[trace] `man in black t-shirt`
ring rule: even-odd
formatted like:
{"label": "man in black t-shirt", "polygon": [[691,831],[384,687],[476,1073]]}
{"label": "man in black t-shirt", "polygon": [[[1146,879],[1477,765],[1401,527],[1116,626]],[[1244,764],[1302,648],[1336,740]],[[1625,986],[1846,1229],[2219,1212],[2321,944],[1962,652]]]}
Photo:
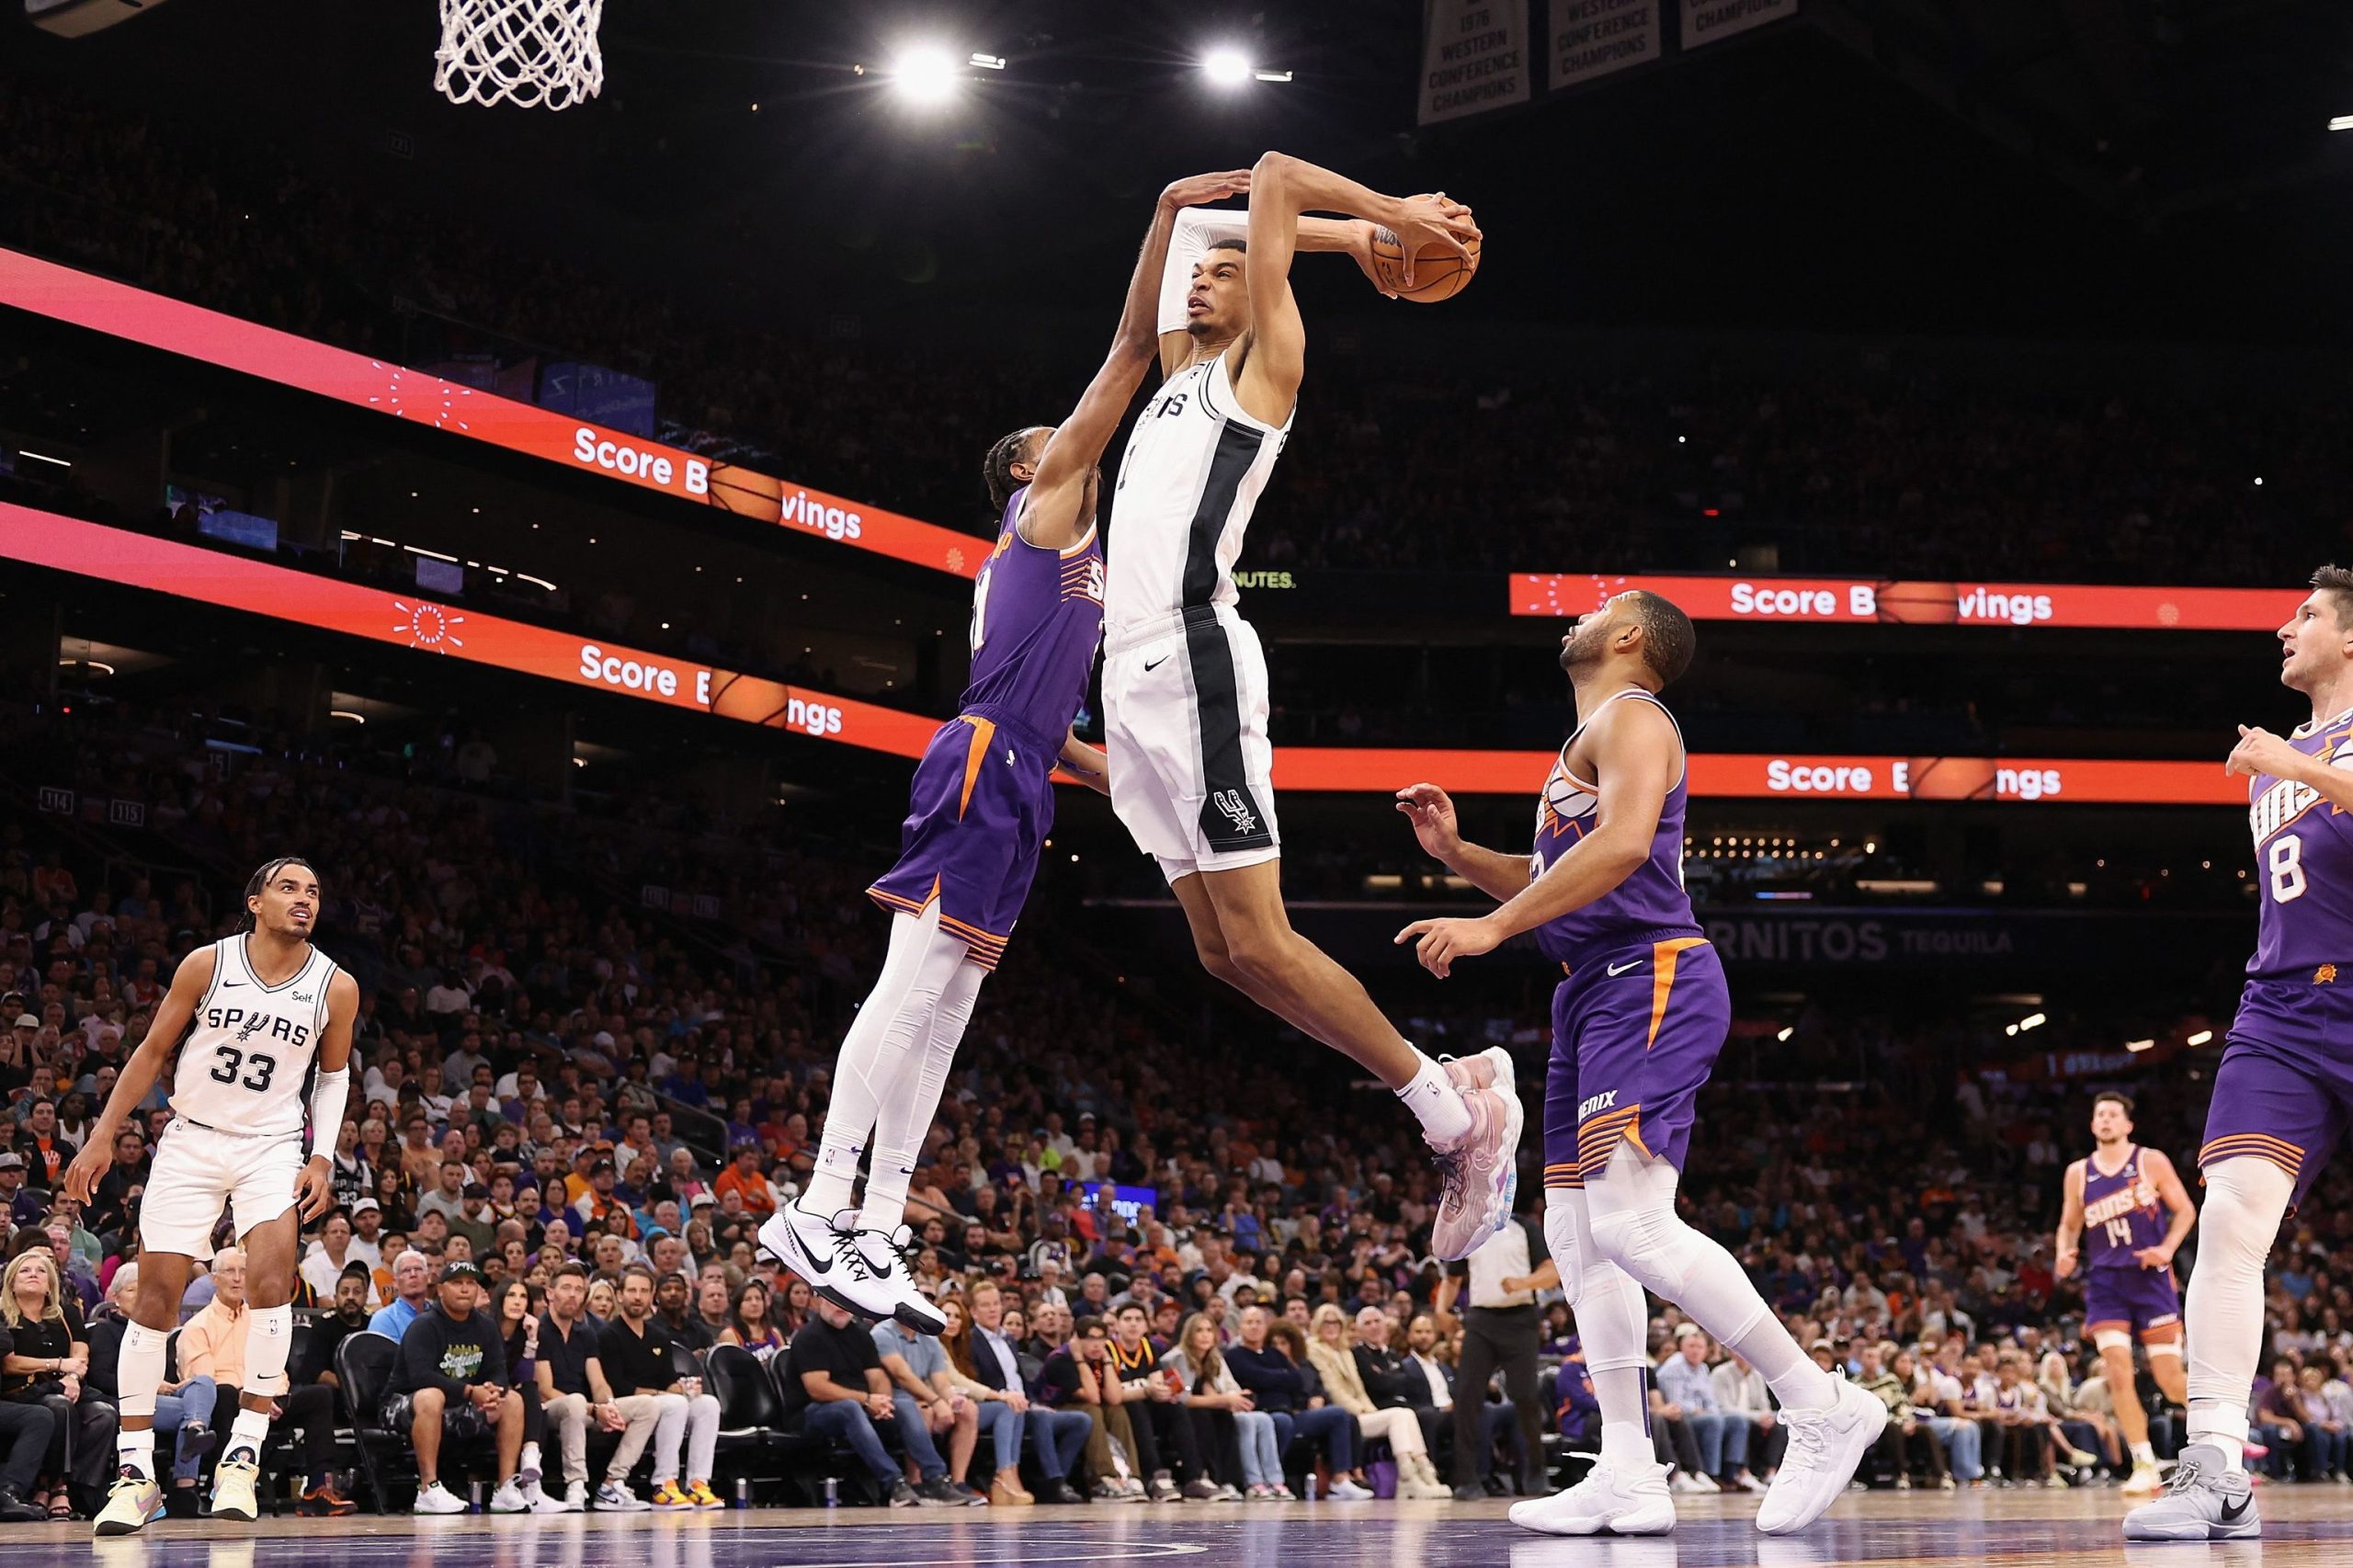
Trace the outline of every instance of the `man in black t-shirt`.
{"label": "man in black t-shirt", "polygon": [[382,1416],[383,1426],[412,1433],[420,1483],[414,1511],[419,1514],[451,1514],[466,1512],[468,1504],[439,1483],[438,1460],[445,1439],[462,1441],[495,1431],[499,1487],[490,1505],[493,1512],[522,1512],[530,1506],[515,1481],[523,1438],[525,1403],[509,1383],[503,1337],[490,1312],[479,1307],[483,1276],[471,1263],[454,1262],[441,1269],[437,1303],[415,1319],[402,1335]]}
{"label": "man in black t-shirt", "polygon": [[[654,1281],[651,1268],[632,1264],[623,1271],[617,1316],[598,1334],[598,1359],[615,1395],[654,1394],[662,1408],[654,1432],[652,1506],[655,1511],[715,1510],[724,1506],[710,1488],[720,1408],[716,1397],[704,1392],[700,1376],[679,1371],[681,1351],[654,1310]],[[682,1446],[688,1475],[683,1487],[679,1481]]]}
{"label": "man in black t-shirt", "polygon": [[[796,1423],[804,1434],[846,1443],[865,1464],[894,1507],[949,1502],[954,1494],[935,1497],[916,1493],[886,1449],[877,1424],[887,1423],[903,1441],[913,1435],[898,1433],[893,1396],[872,1336],[848,1312],[824,1297],[817,1297],[812,1316],[791,1338],[784,1379],[788,1426]],[[946,1474],[935,1449],[925,1471],[926,1487]]]}

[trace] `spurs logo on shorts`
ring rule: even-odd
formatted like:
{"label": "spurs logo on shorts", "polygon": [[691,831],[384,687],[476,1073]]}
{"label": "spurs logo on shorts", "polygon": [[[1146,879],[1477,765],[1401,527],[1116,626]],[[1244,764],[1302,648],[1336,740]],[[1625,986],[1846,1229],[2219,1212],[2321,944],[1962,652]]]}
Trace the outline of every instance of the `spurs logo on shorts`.
{"label": "spurs logo on shorts", "polygon": [[1247,835],[1255,832],[1257,824],[1256,815],[1238,790],[1224,790],[1217,792],[1213,798],[1217,809],[1232,825],[1235,834]]}

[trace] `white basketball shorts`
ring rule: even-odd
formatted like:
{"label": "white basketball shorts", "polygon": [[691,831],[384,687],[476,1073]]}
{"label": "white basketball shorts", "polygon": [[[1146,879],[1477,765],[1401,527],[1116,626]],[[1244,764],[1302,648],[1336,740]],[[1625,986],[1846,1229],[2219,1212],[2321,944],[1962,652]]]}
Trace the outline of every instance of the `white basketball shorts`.
{"label": "white basketball shorts", "polygon": [[176,1118],[162,1136],[140,1204],[140,1233],[142,1251],[185,1255],[201,1260],[212,1257],[212,1234],[225,1201],[233,1211],[235,1234],[242,1238],[256,1227],[283,1214],[294,1204],[297,1182],[305,1161],[301,1133],[247,1136],[224,1133]]}
{"label": "white basketball shorts", "polygon": [[1254,629],[1233,614],[1196,611],[1108,643],[1102,681],[1111,803],[1141,849],[1154,856],[1169,883],[1195,872],[1235,869],[1276,859],[1280,852],[1271,778],[1267,673],[1262,644]]}

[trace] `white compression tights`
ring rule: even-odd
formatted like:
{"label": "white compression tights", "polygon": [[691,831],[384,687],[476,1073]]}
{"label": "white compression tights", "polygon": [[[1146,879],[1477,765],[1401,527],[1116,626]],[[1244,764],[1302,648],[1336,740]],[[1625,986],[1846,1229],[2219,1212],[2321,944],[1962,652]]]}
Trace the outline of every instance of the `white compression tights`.
{"label": "white compression tights", "polygon": [[1586,1194],[1582,1187],[1547,1187],[1543,1231],[1572,1309],[1602,1417],[1603,1453],[1613,1462],[1634,1465],[1649,1462],[1652,1456],[1647,1422],[1647,1311],[1643,1289],[1597,1249],[1592,1238]]}
{"label": "white compression tights", "polygon": [[2185,1309],[2188,1384],[2188,1433],[2189,1442],[2209,1441],[2221,1447],[2231,1468],[2240,1468],[2248,1430],[2247,1407],[2264,1339],[2264,1267],[2293,1191],[2293,1179],[2285,1169],[2266,1158],[2244,1155],[2222,1161],[2204,1171],[2205,1192],[2199,1217],[2200,1250],[2190,1278]]}
{"label": "white compression tights", "polygon": [[[888,1106],[908,1109],[909,1067],[918,1067],[933,1085],[924,1109],[924,1124],[912,1134],[919,1145],[970,1009],[978,981],[960,982],[961,971],[983,971],[967,962],[968,948],[962,939],[941,932],[936,901],[922,915],[894,915],[883,969],[844,1040],[837,1060],[816,1170],[801,1202],[810,1211],[830,1215],[850,1207],[860,1155]],[[930,1062],[943,1001],[952,989],[963,991],[962,1010],[935,1067]]]}
{"label": "white compression tights", "polygon": [[1788,1333],[1736,1261],[1721,1244],[1687,1225],[1674,1211],[1678,1172],[1665,1160],[1647,1158],[1621,1139],[1597,1177],[1588,1179],[1586,1194],[1597,1251],[1653,1292],[1682,1308],[1701,1328],[1755,1365],[1784,1407],[1825,1408],[1836,1398],[1837,1381],[1813,1363]]}

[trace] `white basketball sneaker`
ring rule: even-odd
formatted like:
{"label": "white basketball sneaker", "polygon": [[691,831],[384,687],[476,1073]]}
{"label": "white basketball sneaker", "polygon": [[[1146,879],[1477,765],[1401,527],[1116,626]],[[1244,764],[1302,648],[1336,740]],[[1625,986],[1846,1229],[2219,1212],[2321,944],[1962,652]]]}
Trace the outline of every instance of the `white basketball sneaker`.
{"label": "white basketball sneaker", "polygon": [[2261,1531],[2250,1476],[2244,1471],[2228,1470],[2222,1448],[2203,1441],[2186,1448],[2179,1456],[2163,1497],[2131,1510],[2123,1519],[2123,1534],[2128,1540],[2225,1540],[2260,1537]]}
{"label": "white basketball sneaker", "polygon": [[1780,1417],[1789,1434],[1788,1450],[1756,1516],[1756,1528],[1772,1535],[1805,1528],[1844,1494],[1860,1463],[1886,1427],[1887,1405],[1858,1385],[1840,1379],[1836,1398],[1827,1409],[1784,1409]]}
{"label": "white basketball sneaker", "polygon": [[917,1290],[912,1277],[908,1255],[913,1249],[913,1229],[903,1224],[891,1233],[863,1228],[853,1233],[854,1244],[868,1267],[875,1291],[888,1293],[890,1306],[880,1315],[892,1317],[915,1333],[936,1336],[944,1332],[948,1323],[943,1313]]}
{"label": "white basketball sneaker", "polygon": [[1515,1503],[1509,1510],[1510,1522],[1529,1529],[1552,1535],[1581,1536],[1599,1534],[1657,1535],[1672,1531],[1677,1517],[1667,1481],[1667,1466],[1654,1462],[1620,1468],[1598,1461],[1580,1483],[1552,1495]]}
{"label": "white basketball sneaker", "polygon": [[797,1200],[782,1203],[758,1231],[758,1244],[809,1283],[813,1290],[843,1308],[873,1320],[894,1316],[895,1298],[878,1280],[854,1236],[856,1210],[846,1210],[829,1219],[801,1209]]}

